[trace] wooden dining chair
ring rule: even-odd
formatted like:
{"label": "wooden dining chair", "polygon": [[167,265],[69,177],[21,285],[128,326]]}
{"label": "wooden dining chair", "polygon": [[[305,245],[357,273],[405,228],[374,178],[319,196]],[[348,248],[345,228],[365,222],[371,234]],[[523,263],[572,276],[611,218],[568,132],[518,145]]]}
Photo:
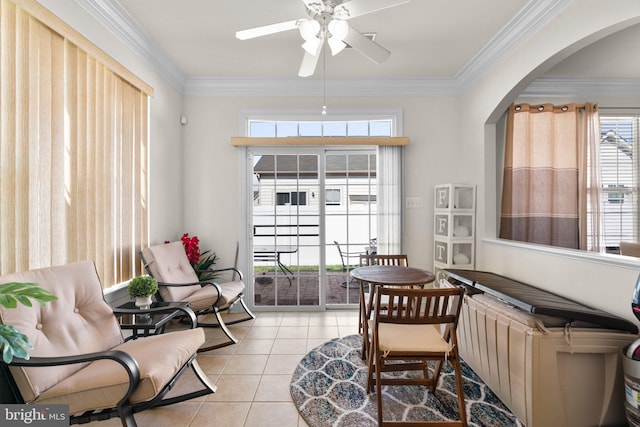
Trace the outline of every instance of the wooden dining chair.
{"label": "wooden dining chair", "polygon": [[[463,296],[465,291],[463,287],[446,288],[412,289],[393,287],[376,286],[373,316],[369,321],[372,332],[372,344],[368,357],[368,371],[367,392],[376,392],[378,421],[379,426],[400,425],[399,420],[385,421],[384,400],[382,393],[382,386],[426,386],[433,394],[437,386],[442,364],[447,361],[454,369],[458,405],[459,421],[428,421],[407,423],[416,426],[467,426],[463,384],[456,332]],[[383,375],[384,372],[419,371],[418,376]],[[428,364],[431,360],[436,362],[431,375]],[[385,297],[388,301],[387,309],[383,308],[382,302]]]}
{"label": "wooden dining chair", "polygon": [[[359,332],[363,337],[362,358],[365,360],[370,341],[366,322],[371,317],[371,308],[373,301],[372,285],[368,284],[361,284],[360,289],[359,322]],[[361,254],[359,258],[359,266],[388,265],[392,265],[409,267],[407,254],[391,254],[387,255],[375,254]]]}

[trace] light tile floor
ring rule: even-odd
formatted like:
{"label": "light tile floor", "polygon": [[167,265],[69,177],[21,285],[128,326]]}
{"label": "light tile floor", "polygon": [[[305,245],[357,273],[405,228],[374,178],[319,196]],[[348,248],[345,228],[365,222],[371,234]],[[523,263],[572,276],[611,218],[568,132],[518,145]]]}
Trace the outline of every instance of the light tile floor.
{"label": "light tile floor", "polygon": [[[344,311],[304,312],[256,312],[256,319],[229,327],[240,341],[234,345],[199,354],[198,359],[200,366],[210,377],[217,387],[217,392],[200,398],[139,413],[135,416],[139,427],[198,427],[208,425],[227,427],[304,427],[308,425],[300,416],[292,401],[289,390],[291,376],[298,363],[306,353],[329,339],[351,335],[358,332],[358,310]],[[171,394],[202,388],[192,371],[188,371],[179,380]],[[121,426],[118,418],[106,421],[90,423],[90,427],[112,427]],[[207,333],[219,333],[219,331],[206,328]]]}

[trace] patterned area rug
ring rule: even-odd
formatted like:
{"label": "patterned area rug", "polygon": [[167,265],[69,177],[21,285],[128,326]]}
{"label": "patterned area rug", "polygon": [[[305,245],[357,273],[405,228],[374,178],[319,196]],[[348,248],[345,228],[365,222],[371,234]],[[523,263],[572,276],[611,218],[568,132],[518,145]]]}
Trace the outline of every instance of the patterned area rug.
{"label": "patterned area rug", "polygon": [[[377,426],[376,394],[367,395],[366,390],[367,366],[361,358],[361,337],[357,334],[340,339],[334,339],[314,349],[303,358],[293,374],[290,389],[293,401],[306,422],[312,427]],[[436,391],[433,395],[426,388],[417,386],[383,386],[384,420],[458,420],[458,412],[453,371],[449,364],[444,364]],[[469,426],[510,426],[523,426],[517,419],[471,369],[463,362],[464,389]]]}

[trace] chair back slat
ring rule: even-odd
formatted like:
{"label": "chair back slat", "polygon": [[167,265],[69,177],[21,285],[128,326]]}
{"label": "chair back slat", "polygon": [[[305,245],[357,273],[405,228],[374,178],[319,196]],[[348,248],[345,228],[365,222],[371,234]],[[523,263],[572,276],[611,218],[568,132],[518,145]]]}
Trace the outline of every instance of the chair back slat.
{"label": "chair back slat", "polygon": [[[376,307],[380,307],[376,313],[376,321],[382,323],[415,324],[450,324],[456,327],[465,288],[410,289],[403,287],[376,286]],[[384,298],[388,298],[388,304],[383,304]]]}
{"label": "chair back slat", "polygon": [[408,267],[408,256],[405,254],[392,254],[388,255],[374,254],[360,254],[360,260],[359,265],[362,266],[385,265],[391,265]]}

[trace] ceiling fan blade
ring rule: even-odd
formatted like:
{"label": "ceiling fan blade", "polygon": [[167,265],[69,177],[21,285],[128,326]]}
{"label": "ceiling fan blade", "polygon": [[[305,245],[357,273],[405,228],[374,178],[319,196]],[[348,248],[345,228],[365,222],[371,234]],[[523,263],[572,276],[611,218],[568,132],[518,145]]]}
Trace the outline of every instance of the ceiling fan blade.
{"label": "ceiling fan blade", "polygon": [[315,71],[320,55],[313,55],[306,51],[305,51],[304,55],[299,71],[298,75],[301,77],[309,77],[313,75]]}
{"label": "ceiling fan blade", "polygon": [[351,27],[343,41],[356,50],[376,63],[381,63],[387,60],[390,56],[390,52],[378,44],[374,42],[353,28]]}
{"label": "ceiling fan blade", "polygon": [[296,29],[298,28],[301,20],[292,20],[290,21],[282,22],[248,29],[239,31],[236,32],[236,38],[243,40],[259,37],[272,34],[286,31]]}
{"label": "ceiling fan blade", "polygon": [[388,8],[407,3],[411,0],[349,0],[335,7],[334,12],[335,16],[344,19],[349,19],[363,15],[379,11]]}
{"label": "ceiling fan blade", "polygon": [[321,13],[324,9],[324,5],[322,1],[320,0],[302,0],[305,4],[307,8],[311,11],[315,13]]}

